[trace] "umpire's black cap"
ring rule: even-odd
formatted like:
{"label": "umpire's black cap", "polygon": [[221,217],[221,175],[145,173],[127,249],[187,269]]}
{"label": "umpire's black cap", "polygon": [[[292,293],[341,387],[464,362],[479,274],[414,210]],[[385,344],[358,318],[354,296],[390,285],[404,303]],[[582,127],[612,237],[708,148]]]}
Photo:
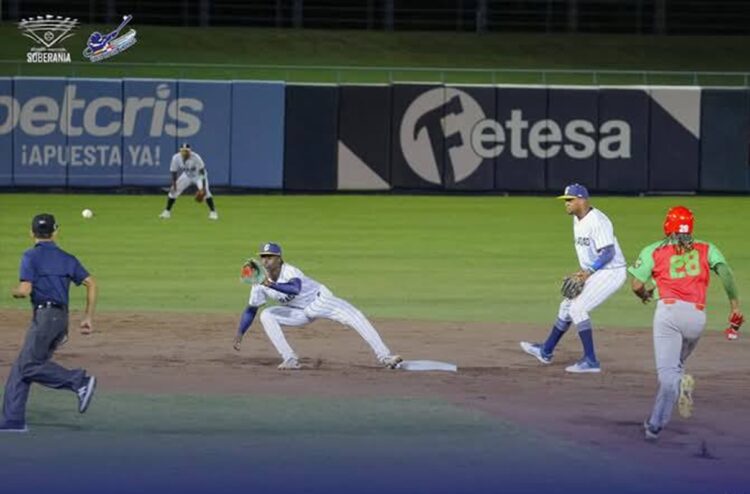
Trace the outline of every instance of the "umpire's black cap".
{"label": "umpire's black cap", "polygon": [[57,230],[58,226],[54,216],[48,213],[43,213],[35,216],[32,221],[32,226],[31,226],[33,234],[38,238],[48,238]]}

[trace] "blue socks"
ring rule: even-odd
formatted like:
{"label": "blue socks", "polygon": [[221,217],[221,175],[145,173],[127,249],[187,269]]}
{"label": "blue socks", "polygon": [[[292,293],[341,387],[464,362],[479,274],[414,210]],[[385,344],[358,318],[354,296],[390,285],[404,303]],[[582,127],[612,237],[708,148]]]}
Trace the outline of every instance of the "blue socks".
{"label": "blue socks", "polygon": [[552,329],[548,338],[542,346],[542,350],[545,355],[549,355],[553,353],[554,350],[558,343],[569,327],[571,323],[560,319],[557,319]]}
{"label": "blue socks", "polygon": [[593,330],[591,321],[588,319],[577,324],[578,331],[584,350],[584,356],[592,362],[597,362],[594,348],[593,337]]}

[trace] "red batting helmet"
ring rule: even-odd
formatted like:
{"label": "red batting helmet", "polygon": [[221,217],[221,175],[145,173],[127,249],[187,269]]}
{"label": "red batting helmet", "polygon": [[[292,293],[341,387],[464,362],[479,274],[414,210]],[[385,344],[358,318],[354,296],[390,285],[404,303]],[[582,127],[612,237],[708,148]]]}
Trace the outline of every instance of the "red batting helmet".
{"label": "red batting helmet", "polygon": [[692,211],[685,207],[681,206],[676,206],[669,209],[666,216],[663,227],[665,235],[678,234],[692,234],[694,225],[694,217]]}

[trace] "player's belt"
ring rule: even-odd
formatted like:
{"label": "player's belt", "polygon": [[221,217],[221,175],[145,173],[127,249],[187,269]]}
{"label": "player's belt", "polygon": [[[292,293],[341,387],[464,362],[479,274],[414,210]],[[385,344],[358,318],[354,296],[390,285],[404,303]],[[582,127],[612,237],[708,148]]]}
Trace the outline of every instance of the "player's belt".
{"label": "player's belt", "polygon": [[48,301],[47,302],[43,302],[35,305],[35,310],[43,309],[48,308],[55,308],[63,310],[67,310],[67,305],[61,304],[56,302]]}
{"label": "player's belt", "polygon": [[[670,305],[674,304],[679,301],[682,302],[689,303],[691,302],[683,301],[678,299],[672,298],[668,298],[664,299],[661,299],[662,303],[667,304],[665,305]],[[700,311],[704,311],[705,309],[705,304],[698,303],[694,303],[695,308]]]}

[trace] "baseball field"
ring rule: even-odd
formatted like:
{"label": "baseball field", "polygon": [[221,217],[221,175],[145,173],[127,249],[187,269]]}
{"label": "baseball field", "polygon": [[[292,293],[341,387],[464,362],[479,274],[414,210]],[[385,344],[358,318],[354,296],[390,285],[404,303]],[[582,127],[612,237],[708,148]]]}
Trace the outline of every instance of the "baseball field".
{"label": "baseball field", "polygon": [[[158,220],[164,198],[156,195],[4,194],[0,196],[0,284],[5,292],[16,282],[19,256],[30,245],[29,222],[35,212],[53,212],[61,226],[59,244],[77,255],[100,283],[100,302],[93,335],[86,337],[75,331],[84,290],[74,290],[71,339],[56,355],[62,365],[85,367],[101,381],[88,414],[77,415],[74,395],[33,387],[28,416],[31,434],[0,439],[3,492],[230,492],[566,492],[583,489],[595,492],[747,492],[750,395],[750,338],[729,342],[722,335],[728,305],[718,283],[711,285],[708,330],[687,368],[697,380],[695,416],[688,420],[676,417],[657,444],[645,444],[640,424],[649,411],[656,385],[649,325],[653,308],[641,305],[625,288],[594,313],[595,340],[604,371],[599,375],[565,375],[564,366],[578,358],[581,346],[574,331],[564,339],[552,365],[545,368],[519,350],[518,341],[543,339],[556,313],[560,277],[576,269],[570,222],[560,202],[547,197],[291,196],[275,195],[216,196],[220,221],[208,221],[206,208],[185,197],[178,201],[171,221]],[[422,373],[381,369],[355,331],[325,321],[286,331],[302,360],[304,371],[277,371],[278,357],[256,320],[239,354],[230,345],[249,290],[239,282],[239,265],[268,240],[281,243],[288,261],[367,313],[392,349],[408,359],[432,359],[457,363],[458,373]],[[746,245],[750,199],[735,197],[601,197],[594,202],[610,216],[626,256],[632,261],[640,247],[658,239],[666,208],[679,202],[695,210],[697,236],[717,243],[735,269],[741,294],[750,294],[750,257]],[[0,297],[0,379],[4,380],[20,346],[30,315],[28,304]],[[94,209],[94,219],[82,219],[82,208]]]}

